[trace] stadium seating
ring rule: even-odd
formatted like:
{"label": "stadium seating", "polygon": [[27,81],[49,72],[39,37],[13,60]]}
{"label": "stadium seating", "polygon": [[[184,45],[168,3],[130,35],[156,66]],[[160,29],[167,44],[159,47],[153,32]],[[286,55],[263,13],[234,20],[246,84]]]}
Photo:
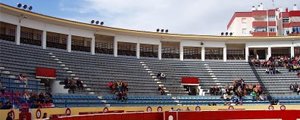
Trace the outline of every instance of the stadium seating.
{"label": "stadium seating", "polygon": [[29,90],[34,92],[38,92],[45,91],[45,87],[44,86],[40,81],[34,80],[29,79],[28,81],[28,85],[29,86],[25,87],[26,84],[23,82],[21,82],[17,79],[4,77],[0,77],[0,78],[3,88],[4,86],[6,91],[18,92],[22,92],[26,90]]}
{"label": "stadium seating", "polygon": [[97,107],[106,105],[104,103],[104,102],[95,95],[90,95],[72,94],[54,94],[53,97],[53,102],[55,105],[55,107],[93,107],[97,106]]}
{"label": "stadium seating", "polygon": [[258,71],[259,76],[261,79],[266,88],[269,92],[270,94],[275,96],[278,95],[296,95],[296,93],[294,93],[289,89],[289,85],[295,83],[295,82],[299,82],[299,78],[297,76],[295,72],[289,72],[288,69],[281,67],[276,68],[281,72],[277,74],[267,74],[266,71],[267,68],[260,67],[256,67],[257,73]]}
{"label": "stadium seating", "polygon": [[[10,89],[18,90],[21,83],[16,82],[15,76],[21,73],[26,73],[29,78],[29,88],[33,90],[44,91],[43,84],[38,82],[35,78],[35,67],[42,67],[55,68],[57,71],[57,80],[63,81],[66,78],[71,76],[76,77],[83,81],[85,85],[85,89],[80,91],[75,92],[79,94],[55,94],[53,98],[57,107],[79,106],[130,105],[174,105],[178,104],[187,105],[205,105],[214,102],[221,105],[225,102],[218,96],[186,96],[187,92],[180,83],[181,77],[191,76],[200,78],[200,84],[201,88],[207,91],[213,86],[224,86],[230,84],[234,79],[239,78],[244,79],[246,83],[254,84],[259,83],[248,62],[240,61],[225,62],[221,61],[206,61],[186,60],[182,61],[167,59],[161,60],[150,58],[145,58],[137,59],[133,57],[120,56],[116,57],[109,55],[100,54],[92,55],[90,53],[77,51],[67,52],[68,51],[53,48],[43,49],[37,46],[21,44],[22,45],[16,45],[12,42],[0,40],[1,57],[0,66],[3,85]],[[283,95],[294,95],[289,89],[289,84],[296,82],[297,80],[295,73],[289,73],[285,68],[279,68],[280,74],[274,75],[265,74],[265,68],[256,68],[256,71],[270,93],[283,102],[295,102],[294,97],[280,96]],[[129,84],[129,93],[127,101],[117,101],[106,84],[111,81],[118,81],[121,80]],[[163,84],[172,96],[161,96],[157,89],[159,84]],[[167,80],[161,80],[161,83],[157,82],[155,75],[160,72],[166,73]],[[265,104],[269,102],[265,101],[253,101],[246,97],[243,102],[246,104]],[[81,95],[87,93],[93,93],[96,95]],[[151,75],[148,70],[151,70]]]}
{"label": "stadium seating", "polygon": [[92,92],[99,94],[106,94],[110,93],[107,83],[111,81],[119,81],[121,80],[128,83],[129,93],[136,95],[141,95],[145,93],[153,95],[158,95],[157,87],[156,82],[152,80],[150,76],[146,71],[142,70],[142,67],[137,59],[129,57],[114,57],[110,55],[91,55],[88,53],[75,52],[69,53],[65,51],[58,51],[53,49],[49,51],[64,63],[72,72],[74,74],[81,80],[83,80],[86,85],[86,88],[91,88],[87,91]]}

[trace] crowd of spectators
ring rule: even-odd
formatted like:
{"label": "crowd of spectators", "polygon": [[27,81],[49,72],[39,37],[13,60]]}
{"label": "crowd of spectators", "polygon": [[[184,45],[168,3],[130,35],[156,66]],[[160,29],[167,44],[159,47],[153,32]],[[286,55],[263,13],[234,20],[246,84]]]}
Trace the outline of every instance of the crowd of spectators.
{"label": "crowd of spectators", "polygon": [[251,59],[251,61],[255,66],[260,67],[268,67],[272,66],[277,67],[286,67],[291,59],[292,58],[290,58],[286,56],[275,56],[277,57],[271,56],[268,60],[264,60],[254,59],[256,58]]}
{"label": "crowd of spectators", "polygon": [[51,93],[47,92],[46,93],[42,92],[38,94],[34,92],[26,91],[24,92],[5,92],[0,94],[0,109],[10,109],[16,107],[24,106],[32,108],[43,108],[54,107]]}
{"label": "crowd of spectators", "polygon": [[[267,68],[266,72],[272,74],[280,73],[278,72],[280,71],[276,70],[276,67],[284,67],[288,69],[290,73],[291,72],[298,72],[300,69],[300,56],[292,57],[292,58],[285,56],[278,56],[276,57],[271,57],[267,60],[265,60],[251,59],[252,64],[258,67],[265,67]],[[300,75],[300,72],[299,74],[296,75]]]}
{"label": "crowd of spectators", "polygon": [[276,67],[287,67],[289,62],[291,59],[289,57],[283,56],[278,56],[276,57],[271,57],[267,60],[261,60],[255,59],[251,59],[252,64],[256,66],[257,67],[265,67],[266,69],[266,73],[271,74],[276,74],[281,72],[277,70]]}
{"label": "crowd of spectators", "polygon": [[78,89],[79,90],[83,90],[83,88],[84,90],[83,81],[78,79],[76,80],[73,78],[66,78],[64,81],[65,88],[71,89],[69,90],[73,93],[75,93],[75,90]]}
{"label": "crowd of spectators", "polygon": [[294,71],[298,72],[300,69],[300,57],[299,56],[295,56],[297,57],[294,57],[290,59],[289,59],[288,63],[287,68],[289,71],[290,72],[296,72]]}
{"label": "crowd of spectators", "polygon": [[254,85],[250,84],[246,84],[244,80],[242,79],[236,79],[238,80],[234,80],[232,84],[228,85],[227,84],[224,88],[218,87],[213,87],[210,89],[214,91],[210,91],[211,95],[222,95],[221,98],[225,100],[225,104],[232,104],[230,103],[238,104],[242,104],[242,97],[247,95],[251,95],[252,96],[252,100],[255,101],[259,100],[262,101],[268,99],[265,97],[267,97],[262,90],[261,86],[258,84]]}
{"label": "crowd of spectators", "polygon": [[211,94],[209,95],[222,95],[222,90],[221,92],[222,88],[218,86],[213,86],[215,87],[210,87],[209,93]]}
{"label": "crowd of spectators", "polygon": [[108,87],[110,88],[111,92],[112,93],[116,95],[116,99],[122,101],[126,101],[128,97],[127,98],[128,88],[128,83],[122,81],[118,81],[112,82],[112,81],[108,83]]}
{"label": "crowd of spectators", "polygon": [[290,85],[290,90],[297,93],[299,96],[300,92],[300,86],[296,83]]}

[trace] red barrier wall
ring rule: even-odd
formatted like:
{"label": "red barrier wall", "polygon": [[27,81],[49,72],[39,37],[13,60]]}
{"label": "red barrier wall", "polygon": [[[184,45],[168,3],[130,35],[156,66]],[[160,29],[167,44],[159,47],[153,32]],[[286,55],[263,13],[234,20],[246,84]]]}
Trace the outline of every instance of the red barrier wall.
{"label": "red barrier wall", "polygon": [[154,112],[152,113],[117,113],[99,114],[89,115],[77,116],[63,117],[55,119],[53,120],[163,120],[163,113],[161,112]]}
{"label": "red barrier wall", "polygon": [[174,118],[178,118],[178,120],[214,120],[233,119],[276,119],[291,120],[295,120],[298,118],[300,118],[300,111],[298,110],[273,110],[262,110],[258,111],[211,111],[191,112],[178,112],[178,114],[175,114],[176,116],[173,114],[177,112],[165,112],[165,120],[168,120],[169,115],[175,116],[174,117]]}
{"label": "red barrier wall", "polygon": [[258,110],[254,111],[247,110],[243,111],[212,111],[190,112],[167,112],[139,113],[117,113],[99,114],[87,115],[77,116],[61,117],[53,120],[169,120],[170,115],[172,115],[173,120],[213,120],[234,119],[274,119],[293,120],[300,119],[300,110]]}

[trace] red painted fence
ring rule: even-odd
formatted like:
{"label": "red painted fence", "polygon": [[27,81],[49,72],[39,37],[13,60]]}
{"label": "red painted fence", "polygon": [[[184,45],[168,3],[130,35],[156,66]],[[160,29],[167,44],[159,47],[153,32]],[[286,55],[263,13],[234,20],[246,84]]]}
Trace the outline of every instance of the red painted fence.
{"label": "red painted fence", "polygon": [[274,119],[293,120],[300,119],[300,110],[250,110],[246,110],[244,111],[215,111],[185,112],[163,112],[141,113],[118,113],[98,114],[86,115],[78,116],[60,117],[53,120],[213,120],[234,119]]}

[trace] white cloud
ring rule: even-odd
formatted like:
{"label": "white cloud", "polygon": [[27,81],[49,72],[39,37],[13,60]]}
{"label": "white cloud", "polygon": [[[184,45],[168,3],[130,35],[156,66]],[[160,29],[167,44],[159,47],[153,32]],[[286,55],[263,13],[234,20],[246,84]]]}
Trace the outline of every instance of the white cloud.
{"label": "white cloud", "polygon": [[[104,21],[106,25],[110,26],[117,27],[140,30],[154,31],[158,28],[170,29],[168,30],[173,33],[198,34],[210,34],[214,35],[218,34],[222,31],[226,31],[226,26],[235,11],[249,11],[252,5],[257,5],[261,2],[265,4],[265,7],[269,8],[273,7],[272,6],[271,0],[85,0],[77,3],[76,7],[72,7],[64,5],[62,9],[76,12],[82,14],[89,14],[88,17],[83,18],[79,16],[72,18],[82,21],[86,21],[97,18]],[[276,7],[291,7],[295,3],[299,2],[300,0],[275,0]]]}

